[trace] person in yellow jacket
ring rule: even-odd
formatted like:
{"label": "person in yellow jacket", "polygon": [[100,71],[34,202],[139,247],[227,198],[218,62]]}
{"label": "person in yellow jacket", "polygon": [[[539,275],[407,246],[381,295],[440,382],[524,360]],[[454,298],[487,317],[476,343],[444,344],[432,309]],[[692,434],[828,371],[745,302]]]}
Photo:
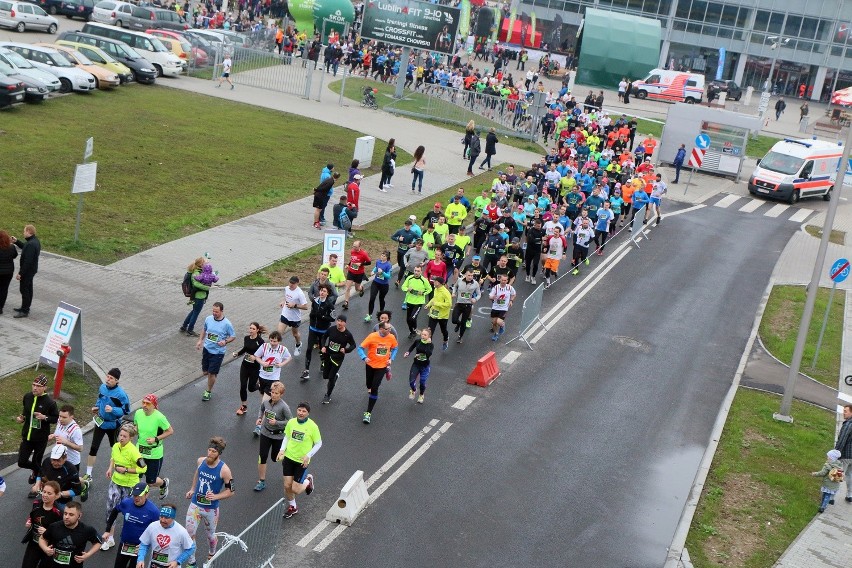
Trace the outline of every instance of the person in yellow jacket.
{"label": "person in yellow jacket", "polygon": [[434,297],[425,306],[428,312],[429,318],[429,322],[430,336],[434,336],[436,326],[440,326],[443,338],[442,350],[447,350],[448,346],[448,323],[452,306],[452,294],[446,287],[444,279],[437,276],[434,280]]}
{"label": "person in yellow jacket", "polygon": [[463,223],[468,214],[466,207],[461,202],[461,195],[456,195],[451,203],[446,206],[445,214],[449,228],[449,233],[453,234],[457,234],[460,227]]}
{"label": "person in yellow jacket", "polygon": [[[133,423],[125,423],[120,427],[117,437],[117,441],[112,448],[109,466],[106,472],[106,476],[110,481],[107,497],[106,516],[107,525],[109,525],[109,517],[112,510],[120,501],[131,495],[131,491],[148,469],[136,445],[131,441],[137,434],[137,430]],[[108,538],[101,547],[102,550],[107,550],[115,545],[114,535],[115,525],[113,524]]]}
{"label": "person in yellow jacket", "polygon": [[406,320],[409,330],[409,338],[415,337],[417,333],[417,318],[426,301],[427,295],[432,292],[432,286],[427,278],[423,276],[422,270],[422,266],[415,266],[412,274],[408,275],[403,282],[401,288],[406,295],[404,300],[403,307],[406,311]]}

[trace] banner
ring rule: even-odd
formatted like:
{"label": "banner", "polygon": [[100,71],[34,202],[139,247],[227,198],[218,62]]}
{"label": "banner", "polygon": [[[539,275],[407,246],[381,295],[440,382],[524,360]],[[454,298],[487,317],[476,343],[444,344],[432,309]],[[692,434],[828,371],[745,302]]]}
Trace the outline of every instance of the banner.
{"label": "banner", "polygon": [[370,1],[365,6],[361,31],[362,37],[379,41],[416,49],[434,51],[449,55],[452,54],[460,18],[460,9],[414,0],[391,0],[389,1]]}
{"label": "banner", "polygon": [[471,5],[470,0],[462,0],[460,7],[460,15],[459,19],[458,32],[462,37],[462,39],[466,39],[470,31],[471,11]]}

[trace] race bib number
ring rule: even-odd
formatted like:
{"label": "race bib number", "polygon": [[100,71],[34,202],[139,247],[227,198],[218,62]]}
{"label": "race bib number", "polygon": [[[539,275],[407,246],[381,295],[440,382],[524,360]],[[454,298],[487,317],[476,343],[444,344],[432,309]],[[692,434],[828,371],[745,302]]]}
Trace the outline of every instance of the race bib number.
{"label": "race bib number", "polygon": [[429,316],[434,319],[439,319],[439,312],[437,309],[433,308],[432,308],[429,313]]}
{"label": "race bib number", "polygon": [[198,505],[206,506],[211,504],[211,500],[207,499],[205,495],[197,492],[196,497],[196,501]]}
{"label": "race bib number", "polygon": [[331,351],[335,352],[339,352],[341,346],[339,343],[333,342],[329,342],[328,349]]}
{"label": "race bib number", "polygon": [[274,420],[276,419],[276,416],[274,412],[272,411],[266,411],[265,413],[265,417],[267,421]]}
{"label": "race bib number", "polygon": [[263,371],[269,373],[273,372],[274,368],[274,366],[264,366],[263,369]]}
{"label": "race bib number", "polygon": [[99,427],[104,423],[104,419],[102,418],[98,415],[97,415],[93,418],[93,422]]}
{"label": "race bib number", "polygon": [[354,263],[350,263],[350,267],[352,271],[358,270],[361,266],[361,264],[360,263],[356,263],[352,262]]}
{"label": "race bib number", "polygon": [[140,454],[144,457],[146,457],[150,458],[152,453],[153,447],[145,445],[140,444],[138,447]]}
{"label": "race bib number", "polygon": [[472,293],[470,292],[462,292],[461,291],[460,296],[462,299],[469,299],[472,297]]}
{"label": "race bib number", "polygon": [[219,335],[215,333],[210,332],[206,334],[206,339],[214,343],[218,343],[219,339]]}
{"label": "race bib number", "polygon": [[120,550],[120,554],[123,555],[137,557],[139,550],[139,545],[137,544],[122,543],[121,549]]}
{"label": "race bib number", "polygon": [[252,363],[253,361],[252,356],[253,358],[252,354],[246,354],[244,357],[244,361],[248,363]]}
{"label": "race bib number", "polygon": [[401,243],[398,245],[398,249],[401,251],[407,251],[410,245]]}
{"label": "race bib number", "polygon": [[458,212],[454,211],[453,211],[451,215],[453,217],[454,217],[458,216]]}
{"label": "race bib number", "polygon": [[41,429],[41,420],[37,419],[33,416],[32,415],[30,425],[31,429]]}
{"label": "race bib number", "polygon": [[53,560],[56,564],[63,565],[70,565],[71,559],[72,559],[73,551],[69,551],[57,549],[54,549],[54,555]]}
{"label": "race bib number", "polygon": [[385,356],[389,353],[389,349],[387,347],[381,346],[383,347],[377,347],[376,353],[380,356]]}
{"label": "race bib number", "polygon": [[506,304],[506,298],[504,297],[498,297],[496,300],[497,305],[499,305],[501,306]]}
{"label": "race bib number", "polygon": [[420,290],[410,290],[410,293],[415,296],[419,296],[423,295],[423,292]]}
{"label": "race bib number", "polygon": [[417,353],[414,358],[417,361],[425,361],[428,359],[427,358],[426,354],[422,353]]}
{"label": "race bib number", "polygon": [[151,568],[168,568],[169,564],[168,554],[163,552],[155,552],[152,556],[151,565],[150,563]]}
{"label": "race bib number", "polygon": [[495,254],[495,249],[493,248],[486,248],[486,254],[491,255]]}
{"label": "race bib number", "polygon": [[304,439],[305,433],[301,431],[294,430],[291,434],[291,438],[294,440],[299,441],[303,441]]}

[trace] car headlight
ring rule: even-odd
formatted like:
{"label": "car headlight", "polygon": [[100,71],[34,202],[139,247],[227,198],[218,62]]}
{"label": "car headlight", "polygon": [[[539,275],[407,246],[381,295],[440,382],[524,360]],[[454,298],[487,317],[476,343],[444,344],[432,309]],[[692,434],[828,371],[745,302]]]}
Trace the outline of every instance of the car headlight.
{"label": "car headlight", "polygon": [[27,93],[39,93],[39,89],[35,87],[27,87],[26,90]]}
{"label": "car headlight", "polygon": [[111,75],[108,80],[112,81],[117,80],[120,78],[116,75]]}
{"label": "car headlight", "polygon": [[148,68],[142,68],[141,71],[146,72],[154,72],[154,69]]}

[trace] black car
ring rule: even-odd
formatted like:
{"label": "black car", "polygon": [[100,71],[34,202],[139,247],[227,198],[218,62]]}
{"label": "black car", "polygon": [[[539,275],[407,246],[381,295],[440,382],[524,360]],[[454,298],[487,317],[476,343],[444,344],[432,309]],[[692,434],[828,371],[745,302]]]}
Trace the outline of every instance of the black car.
{"label": "black car", "polygon": [[56,15],[61,8],[62,0],[28,0],[38,5],[47,12],[52,15]]}
{"label": "black car", "polygon": [[722,92],[726,93],[726,99],[738,101],[742,98],[743,90],[733,81],[711,81],[708,86],[708,94],[710,89],[715,90],[717,94]]}
{"label": "black car", "polygon": [[91,45],[101,48],[111,56],[131,69],[135,82],[154,85],[157,74],[155,66],[126,44],[122,42],[81,32],[67,31],[59,35],[58,39],[73,42]]}
{"label": "black car", "polygon": [[25,95],[25,87],[23,83],[1,74],[0,75],[0,108],[9,106],[13,104],[23,102]]}
{"label": "black car", "polygon": [[66,16],[70,19],[79,18],[89,22],[92,18],[92,14],[95,3],[95,0],[62,0],[58,13]]}

